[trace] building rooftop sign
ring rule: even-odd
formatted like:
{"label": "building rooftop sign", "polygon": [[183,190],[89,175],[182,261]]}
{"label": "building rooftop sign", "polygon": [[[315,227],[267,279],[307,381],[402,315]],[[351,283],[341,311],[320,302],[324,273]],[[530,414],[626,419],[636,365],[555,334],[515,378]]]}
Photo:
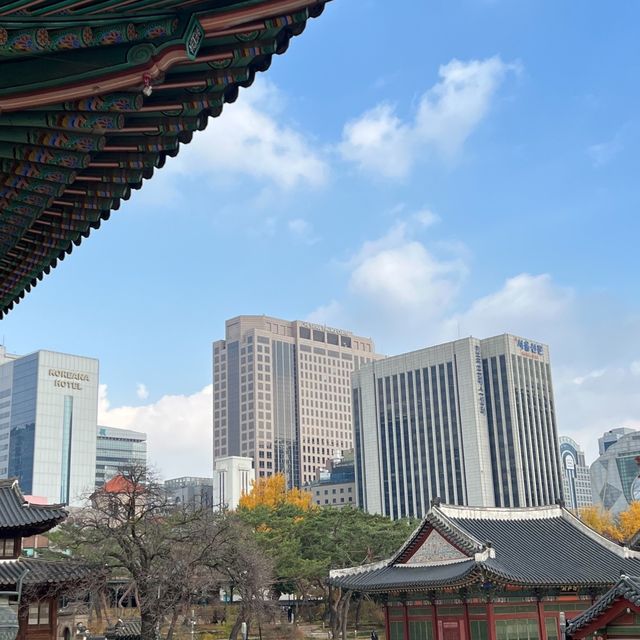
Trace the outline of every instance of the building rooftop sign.
{"label": "building rooftop sign", "polygon": [[150,13],[148,0],[107,0],[97,3],[80,0],[12,0],[0,3],[0,252],[0,318],[104,220],[167,160],[178,153],[180,145],[190,141],[195,131],[205,129],[209,116],[219,116],[224,104],[235,101],[239,87],[250,87],[257,72],[268,70],[273,55],[285,53],[290,39],[302,32],[308,19],[320,15],[327,0],[229,0],[223,3],[206,0],[165,0],[157,10]]}

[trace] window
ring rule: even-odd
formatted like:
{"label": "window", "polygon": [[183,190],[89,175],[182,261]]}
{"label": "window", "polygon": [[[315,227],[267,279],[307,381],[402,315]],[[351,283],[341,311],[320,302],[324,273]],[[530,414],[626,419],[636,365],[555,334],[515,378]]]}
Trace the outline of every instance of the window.
{"label": "window", "polygon": [[497,640],[539,640],[538,621],[535,619],[514,619],[512,620],[496,620],[496,636]]}
{"label": "window", "polygon": [[49,625],[49,601],[42,601],[40,602],[29,604],[28,617],[28,624],[33,626],[36,625]]}
{"label": "window", "polygon": [[[412,640],[433,640],[432,627],[431,621],[409,621],[409,638]],[[472,635],[472,639],[477,636]]]}
{"label": "window", "polygon": [[551,617],[545,617],[545,628],[547,640],[558,640],[559,635],[558,634],[558,626],[555,618]]}
{"label": "window", "polygon": [[6,539],[4,540],[0,540],[0,557],[6,558],[10,558],[14,556],[14,539]]}
{"label": "window", "polygon": [[311,339],[311,331],[309,328],[305,327],[300,327],[299,330],[299,334],[300,338],[307,339]]}
{"label": "window", "polygon": [[404,622],[398,621],[390,621],[389,625],[389,629],[390,633],[389,636],[389,640],[404,640]]}

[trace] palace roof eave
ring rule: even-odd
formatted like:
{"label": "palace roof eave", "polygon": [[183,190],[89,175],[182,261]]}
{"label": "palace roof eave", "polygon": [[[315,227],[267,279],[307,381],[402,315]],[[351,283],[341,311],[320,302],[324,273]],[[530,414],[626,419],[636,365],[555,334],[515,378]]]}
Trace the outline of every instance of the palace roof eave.
{"label": "palace roof eave", "polygon": [[[286,52],[290,39],[302,32],[308,20],[321,14],[327,0],[230,0],[214,9],[204,0],[167,0],[160,15],[141,10],[146,0],[126,0],[126,14],[105,10],[97,16],[89,4],[72,0],[18,0],[0,7],[0,58],[4,73],[0,80],[0,317],[7,312],[114,211],[159,168],[213,118],[221,113],[224,104],[235,101],[240,87],[250,87],[257,72],[268,70],[272,57]],[[57,85],[47,86],[40,59],[71,65]],[[106,0],[101,6],[119,7],[124,0]],[[25,73],[8,73],[17,60]],[[54,28],[79,21],[84,27]],[[71,42],[80,47],[70,52],[63,48]],[[61,7],[70,14],[63,17],[54,15]],[[105,21],[114,27],[105,33]],[[142,92],[150,87],[151,96]]]}

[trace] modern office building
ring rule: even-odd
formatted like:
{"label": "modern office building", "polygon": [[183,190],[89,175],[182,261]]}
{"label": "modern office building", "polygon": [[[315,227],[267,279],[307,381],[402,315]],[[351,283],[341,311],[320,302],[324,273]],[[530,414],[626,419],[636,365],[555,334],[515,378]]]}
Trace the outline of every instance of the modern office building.
{"label": "modern office building", "polygon": [[256,476],[263,477],[278,472],[284,473],[289,486],[301,486],[315,479],[315,472],[335,450],[349,449],[353,447],[350,374],[354,369],[377,358],[372,341],[346,331],[300,321],[289,321],[263,316],[239,316],[226,322],[225,340],[216,341],[213,346],[214,459],[229,456],[252,457],[255,462]]}
{"label": "modern office building", "polygon": [[98,361],[90,358],[42,350],[26,356],[11,355],[2,347],[0,351],[0,478],[17,477],[24,493],[44,498],[51,503],[74,504],[95,487],[97,405],[98,395]]}
{"label": "modern office building", "polygon": [[604,433],[603,436],[598,439],[599,451],[599,455],[605,454],[609,447],[616,443],[619,439],[628,434],[636,432],[635,429],[624,427],[618,427],[610,430]]}
{"label": "modern office building", "polygon": [[560,436],[559,440],[564,499],[566,508],[576,510],[593,505],[593,501],[590,472],[585,460],[584,452],[577,442],[566,436]]}
{"label": "modern office building", "polygon": [[631,501],[640,499],[640,482],[638,478],[640,471],[637,459],[640,455],[640,431],[632,431],[624,435],[615,442],[606,448],[605,452],[596,459],[590,467],[593,501],[611,512],[615,515],[627,509]]}
{"label": "modern office building", "polygon": [[95,486],[100,487],[123,468],[128,465],[147,465],[147,435],[141,432],[125,429],[102,426],[97,426]]}
{"label": "modern office building", "polygon": [[255,472],[253,459],[248,457],[233,456],[217,457],[214,463],[213,492],[213,505],[215,510],[235,510],[238,506],[241,496],[250,492],[255,478]]}
{"label": "modern office building", "polygon": [[365,365],[353,375],[353,391],[357,492],[358,504],[367,511],[395,518],[406,516],[424,517],[432,499],[439,498],[447,504],[481,506],[518,507],[552,504],[562,496],[558,442],[548,346],[505,334],[484,340],[471,337],[397,356]]}
{"label": "modern office building", "polygon": [[338,453],[328,460],[324,468],[318,469],[316,480],[303,487],[312,494],[313,503],[318,506],[339,508],[349,506],[356,506],[355,474],[354,453],[353,450],[345,452]]}
{"label": "modern office building", "polygon": [[164,481],[164,486],[173,502],[177,505],[181,505],[195,509],[206,508],[210,509],[214,507],[213,482],[212,478],[200,477],[181,477]]}

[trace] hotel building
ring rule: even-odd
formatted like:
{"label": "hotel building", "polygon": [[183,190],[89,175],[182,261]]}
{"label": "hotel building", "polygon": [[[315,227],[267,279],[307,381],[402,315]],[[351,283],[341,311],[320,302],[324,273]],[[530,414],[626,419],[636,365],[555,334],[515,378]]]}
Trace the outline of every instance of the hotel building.
{"label": "hotel building", "polygon": [[213,343],[214,460],[221,457],[238,456],[253,458],[256,477],[264,477],[280,471],[286,475],[289,486],[301,486],[315,480],[316,472],[334,452],[352,448],[353,442],[350,374],[362,365],[377,359],[372,341],[346,331],[300,321],[289,321],[263,316],[240,316],[226,321],[225,339]]}
{"label": "hotel building", "polygon": [[0,478],[17,477],[24,493],[44,498],[50,503],[74,504],[95,486],[97,406],[98,394],[98,360],[48,351],[39,351],[23,357],[9,354],[1,347],[0,354]]}
{"label": "hotel building", "polygon": [[395,518],[407,516],[424,517],[432,499],[439,498],[447,504],[482,506],[519,507],[552,504],[562,496],[558,442],[548,346],[506,334],[483,340],[471,337],[393,357],[366,365],[353,375],[353,393],[357,490],[358,504],[367,511]]}

